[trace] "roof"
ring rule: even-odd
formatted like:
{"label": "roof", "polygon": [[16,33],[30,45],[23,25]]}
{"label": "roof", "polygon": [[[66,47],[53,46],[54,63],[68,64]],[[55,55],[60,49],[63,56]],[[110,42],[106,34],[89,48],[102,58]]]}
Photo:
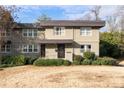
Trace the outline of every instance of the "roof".
{"label": "roof", "polygon": [[47,27],[60,26],[75,27],[87,26],[94,27],[100,27],[98,28],[105,26],[105,21],[96,21],[82,20],[50,20],[46,21],[43,21],[39,23],[20,23],[15,27],[18,28],[38,28]]}
{"label": "roof", "polygon": [[98,26],[102,27],[106,24],[105,23],[104,21],[90,21],[86,20],[88,21],[84,20],[51,20],[49,21],[43,21],[39,24],[42,26]]}
{"label": "roof", "polygon": [[18,24],[14,27],[17,28],[41,28],[43,27],[39,25],[34,23],[16,23]]}
{"label": "roof", "polygon": [[38,41],[43,44],[55,44],[58,43],[56,44],[67,43],[73,43],[73,40],[71,39],[52,39],[48,40],[50,39],[47,39],[43,40]]}

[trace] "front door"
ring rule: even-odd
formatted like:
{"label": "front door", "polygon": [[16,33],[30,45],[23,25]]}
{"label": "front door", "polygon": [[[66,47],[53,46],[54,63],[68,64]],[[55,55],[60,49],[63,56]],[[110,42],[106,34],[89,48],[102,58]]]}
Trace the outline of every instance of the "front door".
{"label": "front door", "polygon": [[41,44],[41,57],[45,57],[45,44]]}
{"label": "front door", "polygon": [[58,44],[57,48],[58,46],[58,58],[65,58],[65,44]]}

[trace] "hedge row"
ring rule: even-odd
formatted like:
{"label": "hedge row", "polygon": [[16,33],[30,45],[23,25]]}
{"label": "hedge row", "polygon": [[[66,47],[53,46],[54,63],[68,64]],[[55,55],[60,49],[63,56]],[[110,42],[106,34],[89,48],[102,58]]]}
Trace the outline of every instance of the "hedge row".
{"label": "hedge row", "polygon": [[66,65],[67,66],[71,64],[71,62],[67,60],[59,59],[44,59],[40,58],[36,60],[36,62],[35,60],[33,64],[37,66],[57,66]]}
{"label": "hedge row", "polygon": [[91,52],[84,52],[83,57],[79,55],[74,55],[74,60],[73,64],[76,65],[118,65],[117,61],[115,59],[108,57],[101,57],[101,58],[96,56],[95,53]]}
{"label": "hedge row", "polygon": [[104,57],[100,58],[97,58],[97,60],[95,60],[91,63],[94,65],[118,65],[117,61],[115,59],[108,57]]}
{"label": "hedge row", "polygon": [[38,58],[34,57],[26,57],[23,55],[19,55],[15,56],[6,56],[0,57],[0,68],[5,67],[9,67],[18,66],[30,64],[34,64],[32,63]]}
{"label": "hedge row", "polygon": [[83,56],[85,57],[83,57],[79,55],[74,55],[73,60],[75,61],[71,62],[67,60],[59,59],[45,59],[33,57],[25,57],[24,55],[10,56],[1,57],[0,60],[0,67],[8,67],[17,66],[31,64],[38,66],[56,66],[67,65],[65,66],[70,65],[117,65],[117,63],[115,59],[107,57],[101,57],[103,58],[96,57],[96,55],[92,52],[85,52]]}
{"label": "hedge row", "polygon": [[1,57],[1,64],[5,64],[18,65],[24,65],[25,63],[25,57],[22,55],[19,55],[15,56],[7,56]]}
{"label": "hedge row", "polygon": [[0,68],[5,67],[3,68],[8,67],[18,66],[25,65],[30,65],[28,64],[32,65],[35,64],[33,65],[40,66],[56,66],[67,65],[65,66],[71,65],[71,62],[67,60],[59,59],[43,59],[35,57],[26,57],[23,55],[19,55],[15,56],[5,56],[0,58]]}

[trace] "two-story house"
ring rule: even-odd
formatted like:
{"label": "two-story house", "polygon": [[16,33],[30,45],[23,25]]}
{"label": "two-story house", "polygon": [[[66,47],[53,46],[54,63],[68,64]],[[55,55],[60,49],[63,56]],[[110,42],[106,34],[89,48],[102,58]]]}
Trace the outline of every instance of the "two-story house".
{"label": "two-story house", "polygon": [[91,21],[71,20],[51,20],[49,21],[43,21],[39,24],[27,23],[20,23],[15,26],[13,30],[14,31],[2,31],[0,32],[0,36],[2,39],[3,44],[0,45],[0,55],[12,55],[23,54],[27,56],[35,56],[44,58],[53,59],[61,58],[66,59],[72,61],[73,57],[73,54],[78,55],[82,55],[83,57],[83,52],[86,51],[90,51],[95,52],[95,54],[99,56],[99,29],[105,25],[105,22],[103,21]]}

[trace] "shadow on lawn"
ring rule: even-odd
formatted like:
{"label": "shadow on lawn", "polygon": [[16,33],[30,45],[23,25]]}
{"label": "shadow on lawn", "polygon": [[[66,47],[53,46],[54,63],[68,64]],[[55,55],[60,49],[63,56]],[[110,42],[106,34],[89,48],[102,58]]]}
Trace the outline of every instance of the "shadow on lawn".
{"label": "shadow on lawn", "polygon": [[116,66],[124,67],[124,57],[120,58],[119,57],[118,62],[119,64]]}
{"label": "shadow on lawn", "polygon": [[5,69],[0,68],[0,72],[1,71]]}
{"label": "shadow on lawn", "polygon": [[118,65],[116,66],[118,67],[124,67],[124,65],[120,64]]}

